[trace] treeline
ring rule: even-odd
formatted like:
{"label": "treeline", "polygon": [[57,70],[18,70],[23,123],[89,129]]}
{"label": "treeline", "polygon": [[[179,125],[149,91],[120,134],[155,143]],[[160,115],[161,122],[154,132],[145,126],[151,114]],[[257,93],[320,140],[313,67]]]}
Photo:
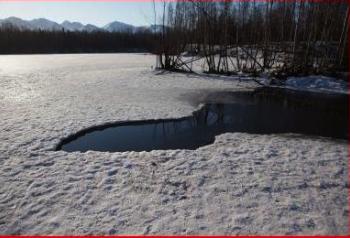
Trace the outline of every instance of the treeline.
{"label": "treeline", "polygon": [[[259,72],[292,73],[318,73],[334,71],[348,71],[348,44],[349,8],[347,1],[330,0],[316,1],[294,0],[279,0],[261,1],[257,0],[225,1],[220,2],[194,1],[179,1],[175,3],[163,3],[164,10],[162,18],[164,29],[158,48],[158,66],[167,69],[178,69],[191,70],[191,63],[200,59],[204,59],[206,71],[216,73]],[[183,51],[193,58],[184,57]]]}
{"label": "treeline", "polygon": [[13,27],[9,27],[0,29],[0,54],[22,54],[45,53],[101,53],[124,52],[152,52],[155,46],[155,35],[148,31],[133,33],[129,32],[121,33],[117,32],[113,33],[107,32],[80,32],[58,31],[40,31],[20,30]]}

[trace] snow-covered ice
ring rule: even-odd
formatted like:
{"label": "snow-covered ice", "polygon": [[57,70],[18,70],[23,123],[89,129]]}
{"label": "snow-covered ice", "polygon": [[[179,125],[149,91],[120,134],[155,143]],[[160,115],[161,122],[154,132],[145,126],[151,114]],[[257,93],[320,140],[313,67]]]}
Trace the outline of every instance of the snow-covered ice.
{"label": "snow-covered ice", "polygon": [[79,55],[54,55],[0,56],[0,234],[7,234],[334,234],[348,234],[348,148],[347,141],[291,134],[273,135],[256,135],[241,133],[229,133],[218,136],[214,144],[194,150],[177,150],[142,152],[104,153],[100,152],[72,153],[53,151],[60,140],[85,128],[117,121],[182,117],[190,114],[197,108],[187,100],[191,96],[211,91],[230,90],[249,90],[257,86],[254,82],[240,80],[221,80],[225,77],[205,77],[187,74],[165,73],[156,73],[150,69],[155,62],[154,56],[137,54],[83,54]]}
{"label": "snow-covered ice", "polygon": [[338,79],[330,77],[314,75],[310,76],[304,77],[290,77],[286,80],[285,84],[287,88],[289,88],[306,91],[310,91],[340,93],[349,93],[349,87],[348,82]]}

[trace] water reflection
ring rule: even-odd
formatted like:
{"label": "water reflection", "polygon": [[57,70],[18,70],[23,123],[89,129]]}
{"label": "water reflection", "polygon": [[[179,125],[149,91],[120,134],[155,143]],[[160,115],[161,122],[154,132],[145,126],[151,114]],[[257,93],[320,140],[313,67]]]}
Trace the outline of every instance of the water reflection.
{"label": "water reflection", "polygon": [[242,132],[262,134],[279,133],[298,133],[347,139],[348,125],[348,105],[346,96],[330,95],[305,94],[292,91],[266,88],[250,92],[241,92],[225,95],[230,97],[229,103],[209,103],[199,111],[195,113],[190,117],[173,120],[155,120],[136,122],[120,123],[113,126],[95,128],[78,134],[64,141],[58,148],[67,151],[85,151],[89,150],[102,151],[148,151],[158,149],[194,149],[213,142],[216,135],[227,132]]}

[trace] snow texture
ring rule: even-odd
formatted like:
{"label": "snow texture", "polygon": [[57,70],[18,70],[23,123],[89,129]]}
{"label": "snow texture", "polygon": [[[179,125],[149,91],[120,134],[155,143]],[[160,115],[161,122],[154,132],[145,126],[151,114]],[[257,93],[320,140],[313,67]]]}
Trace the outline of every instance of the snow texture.
{"label": "snow texture", "polygon": [[349,91],[348,82],[338,79],[330,77],[322,76],[310,76],[306,77],[289,77],[286,81],[286,87],[299,90],[308,91],[324,92],[341,93],[348,93]]}
{"label": "snow texture", "polygon": [[344,234],[348,234],[348,148],[347,141],[291,134],[271,135],[257,135],[241,133],[229,133],[218,136],[213,144],[194,150],[176,150],[140,152],[106,153],[89,151],[85,153],[53,151],[60,140],[85,128],[117,121],[179,117],[190,115],[198,106],[191,103],[187,98],[212,91],[231,90],[248,90],[255,87],[256,83],[224,77],[208,77],[185,74],[167,73],[156,73],[150,69],[155,62],[154,56],[137,54],[82,54],[72,55],[0,56],[0,234],[9,234],[206,234]]}

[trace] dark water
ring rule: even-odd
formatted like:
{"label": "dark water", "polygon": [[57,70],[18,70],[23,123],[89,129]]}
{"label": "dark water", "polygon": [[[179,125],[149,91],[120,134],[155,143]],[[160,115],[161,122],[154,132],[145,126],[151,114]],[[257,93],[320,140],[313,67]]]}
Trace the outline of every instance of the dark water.
{"label": "dark water", "polygon": [[208,101],[225,98],[225,103],[207,103],[205,107],[193,114],[193,116],[180,119],[168,120],[157,120],[139,121],[118,123],[107,127],[97,127],[79,133],[63,141],[56,149],[70,152],[75,151],[84,152],[88,150],[117,152],[128,151],[147,151],[161,149],[194,149],[214,142],[215,136],[227,132],[243,132],[260,134],[283,133],[295,133],[344,139],[348,139],[348,98],[344,95],[327,95],[311,93],[302,93],[294,91],[280,89],[262,88],[251,92],[219,93],[210,95]]}

